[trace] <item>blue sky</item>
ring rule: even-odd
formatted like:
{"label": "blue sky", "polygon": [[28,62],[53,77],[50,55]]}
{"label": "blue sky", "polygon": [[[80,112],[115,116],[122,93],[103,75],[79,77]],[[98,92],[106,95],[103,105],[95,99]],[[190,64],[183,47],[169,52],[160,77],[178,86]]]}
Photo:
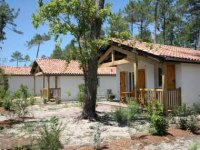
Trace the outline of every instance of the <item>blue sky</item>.
{"label": "blue sky", "polygon": [[[48,26],[42,26],[38,29],[36,29],[32,26],[31,19],[32,14],[37,10],[37,1],[35,0],[7,0],[7,1],[11,8],[20,9],[20,11],[19,15],[15,21],[17,25],[17,29],[18,29],[23,32],[23,35],[20,35],[13,32],[7,29],[6,30],[6,39],[3,44],[1,42],[2,50],[0,50],[0,58],[1,60],[5,58],[6,58],[6,63],[5,61],[4,65],[10,66],[14,66],[17,64],[14,62],[10,62],[11,56],[11,54],[15,51],[20,51],[23,55],[27,55],[28,54],[31,58],[33,60],[35,59],[37,47],[32,47],[34,48],[28,49],[26,46],[26,41],[30,40],[33,36],[37,33],[43,34],[48,32]],[[54,48],[55,43],[53,39],[51,40],[42,44],[40,49],[39,56],[46,55],[46,56],[50,56]],[[117,13],[119,9],[123,9],[128,2],[128,0],[105,0],[108,2],[112,2],[112,11]],[[69,33],[68,35],[67,35],[63,37],[63,41],[61,45],[63,47],[69,43],[72,37]],[[25,65],[23,64],[25,63],[20,63],[21,66]],[[0,64],[2,63],[1,61]]]}

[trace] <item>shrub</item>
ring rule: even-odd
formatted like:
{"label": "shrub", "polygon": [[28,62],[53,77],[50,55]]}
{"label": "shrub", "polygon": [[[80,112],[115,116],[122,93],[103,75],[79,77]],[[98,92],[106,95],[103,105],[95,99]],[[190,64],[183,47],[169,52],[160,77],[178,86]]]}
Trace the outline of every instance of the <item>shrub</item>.
{"label": "shrub", "polygon": [[147,112],[149,116],[150,116],[156,113],[156,114],[161,115],[159,114],[163,114],[163,105],[161,103],[160,104],[158,100],[153,100],[149,102],[147,106]]}
{"label": "shrub", "polygon": [[137,102],[133,101],[132,101],[128,104],[128,108],[120,108],[114,112],[114,119],[119,123],[117,124],[121,126],[126,125],[131,122],[135,120],[137,115],[138,115],[139,111],[139,106]]}
{"label": "shrub", "polygon": [[193,108],[193,110],[196,114],[200,114],[200,102],[198,103],[193,103],[192,110]]}
{"label": "shrub", "polygon": [[136,115],[138,114],[140,110],[139,105],[138,103],[134,101],[130,101],[130,103],[128,105],[128,120],[130,121],[134,121],[136,119]]}
{"label": "shrub", "polygon": [[196,132],[198,127],[197,126],[197,120],[196,116],[192,115],[191,116],[185,117],[180,117],[179,120],[178,125],[180,129],[185,130],[189,130],[193,133],[195,133]]}
{"label": "shrub", "polygon": [[2,105],[5,110],[10,111],[12,107],[12,98],[11,100],[10,96],[6,96],[5,98],[4,96],[3,103]]}
{"label": "shrub", "polygon": [[22,85],[21,85],[19,90],[17,90],[14,94],[12,102],[12,108],[11,108],[14,113],[17,114],[18,117],[24,119],[24,117],[28,114],[28,110],[27,107],[30,106],[30,99],[28,99],[29,94],[28,93],[28,88],[26,86]]}
{"label": "shrub", "polygon": [[181,105],[183,106],[175,107],[173,109],[173,115],[176,116],[180,116],[184,117],[194,114],[194,113],[190,107],[189,107],[185,104]]}
{"label": "shrub", "polygon": [[36,98],[33,97],[35,96],[31,96],[29,99],[29,101],[30,105],[34,105],[36,102]]}
{"label": "shrub", "polygon": [[114,118],[117,122],[119,126],[127,125],[128,121],[128,109],[126,108],[121,108],[117,109],[114,113]]}
{"label": "shrub", "polygon": [[167,133],[168,125],[168,121],[166,117],[156,114],[152,114],[150,119],[151,123],[150,130],[149,130],[151,134],[161,135],[165,135]]}
{"label": "shrub", "polygon": [[59,125],[58,120],[59,122],[58,118],[54,117],[53,116],[50,120],[50,125],[48,126],[47,124],[43,125],[43,126],[40,131],[39,130],[41,137],[37,139],[38,149],[43,150],[57,150],[62,148],[62,145],[60,141],[60,136],[62,129],[61,125]]}
{"label": "shrub", "polygon": [[168,120],[163,114],[163,105],[158,102],[157,100],[152,100],[154,101],[149,102],[147,107],[147,111],[149,116],[150,122],[151,123],[149,131],[152,134],[161,135],[165,135],[167,132],[167,130],[169,126]]}
{"label": "shrub", "polygon": [[79,92],[77,98],[81,105],[82,107],[84,102],[85,96],[85,85],[84,84],[80,84],[79,87]]}

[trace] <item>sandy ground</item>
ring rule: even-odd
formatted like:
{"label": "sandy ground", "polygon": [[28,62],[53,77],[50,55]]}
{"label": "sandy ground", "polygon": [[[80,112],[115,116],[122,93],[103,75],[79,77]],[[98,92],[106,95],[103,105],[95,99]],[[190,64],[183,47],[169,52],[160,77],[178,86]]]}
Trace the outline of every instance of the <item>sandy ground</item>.
{"label": "sandy ground", "polygon": [[[62,125],[64,130],[62,131],[61,138],[62,144],[66,147],[80,145],[84,145],[93,144],[94,133],[99,122],[90,122],[87,120],[79,120],[78,118],[81,114],[81,107],[78,106],[77,103],[66,103],[57,105],[53,103],[45,105],[43,104],[33,106],[29,108],[30,113],[29,116],[34,118],[26,119],[24,123],[15,124],[0,131],[0,148],[3,149],[10,148],[17,145],[29,143],[39,136],[38,131],[42,124],[47,123],[52,116],[58,117],[60,122]],[[126,127],[119,127],[115,121],[109,119],[105,121],[101,121],[100,126],[101,132],[101,137],[103,142],[108,142],[121,139],[126,139],[131,140],[131,136],[136,135],[140,133],[146,133],[149,125],[149,123],[143,120],[137,121],[134,124],[132,128]],[[192,137],[189,139],[182,139],[177,142],[174,141],[169,143],[150,144],[146,148],[143,144],[142,149],[159,149],[164,145],[166,148],[173,149],[173,145],[178,148],[180,144],[183,147],[189,147],[189,145],[194,143],[196,137]],[[102,103],[97,106],[97,110],[99,113],[99,115],[103,115],[108,114],[116,109],[116,106],[103,105]],[[9,115],[6,116],[0,115],[0,122],[10,117]],[[131,149],[140,149],[140,144],[136,144],[133,148],[131,145]],[[190,142],[184,142],[182,141],[189,141]],[[179,143],[178,145],[174,144],[175,143]],[[197,138],[200,139],[198,135]]]}

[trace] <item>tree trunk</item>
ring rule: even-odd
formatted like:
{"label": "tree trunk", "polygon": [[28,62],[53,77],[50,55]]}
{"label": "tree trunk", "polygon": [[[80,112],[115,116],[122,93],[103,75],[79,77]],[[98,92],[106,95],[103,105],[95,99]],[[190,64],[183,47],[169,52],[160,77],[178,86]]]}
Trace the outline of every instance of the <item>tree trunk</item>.
{"label": "tree trunk", "polygon": [[140,29],[140,39],[143,40],[143,20],[141,20]]}
{"label": "tree trunk", "polygon": [[[98,48],[97,48],[90,60],[88,60],[83,68],[84,72],[85,86],[85,103],[83,108],[82,117],[85,119],[94,119],[97,117],[96,110],[96,103],[97,85],[97,77],[98,59],[97,54]],[[97,16],[96,17],[92,22],[91,25],[91,29],[90,38],[94,40],[96,40],[100,38],[101,29],[102,23],[102,19]],[[96,0],[96,7],[97,11],[98,11],[104,8],[104,6],[105,0]]]}
{"label": "tree trunk", "polygon": [[36,56],[37,59],[38,57],[40,46],[40,42],[38,45]]}
{"label": "tree trunk", "polygon": [[163,16],[163,41],[164,45],[166,41],[165,36],[166,38],[166,32],[165,34],[166,30],[166,22],[165,13]]}
{"label": "tree trunk", "polygon": [[158,8],[159,0],[156,0],[155,4],[154,17],[154,43],[157,43],[157,28],[158,24],[157,26],[158,22]]}
{"label": "tree trunk", "polygon": [[200,50],[200,30],[198,31],[197,40],[197,50]]}

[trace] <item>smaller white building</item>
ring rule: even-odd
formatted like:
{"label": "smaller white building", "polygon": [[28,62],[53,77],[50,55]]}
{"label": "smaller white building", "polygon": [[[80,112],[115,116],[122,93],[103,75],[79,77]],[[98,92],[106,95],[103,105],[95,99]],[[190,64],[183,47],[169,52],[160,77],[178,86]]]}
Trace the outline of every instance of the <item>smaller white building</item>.
{"label": "smaller white building", "polygon": [[[60,95],[62,101],[63,100],[76,100],[79,92],[79,85],[84,84],[84,81],[83,72],[80,68],[80,64],[76,61],[72,61],[68,64],[65,60],[55,59],[36,59],[34,62],[32,67],[31,72],[34,76],[35,77],[33,83],[35,83],[35,87],[36,95],[38,90],[48,95],[48,89],[50,89],[50,93]],[[98,71],[98,85],[97,98],[106,98],[108,89],[109,90],[111,90],[113,95],[117,95],[116,69],[115,67],[110,67],[106,68],[99,68]]]}

